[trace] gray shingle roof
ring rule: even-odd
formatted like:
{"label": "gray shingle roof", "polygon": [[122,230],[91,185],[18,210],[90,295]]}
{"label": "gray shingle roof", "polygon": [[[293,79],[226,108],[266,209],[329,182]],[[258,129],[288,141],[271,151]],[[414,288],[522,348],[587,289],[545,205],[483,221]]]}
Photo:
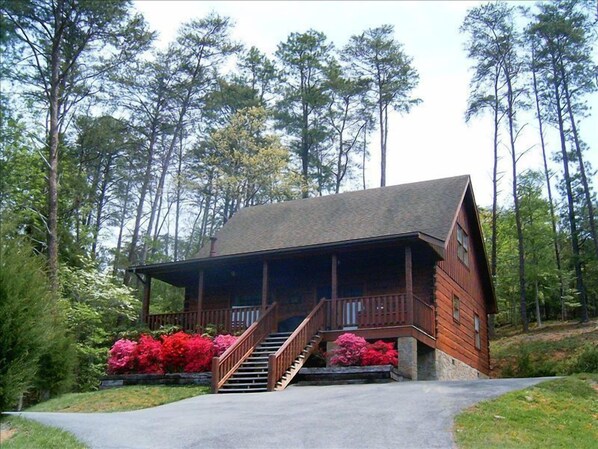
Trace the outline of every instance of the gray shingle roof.
{"label": "gray shingle roof", "polygon": [[[271,251],[384,237],[397,236],[419,232],[427,234],[443,242],[447,239],[455,216],[469,182],[469,176],[461,176],[385,187],[245,208],[236,213],[217,234],[216,256],[238,255],[265,251]],[[199,252],[197,258],[209,257],[210,246],[208,242]]]}

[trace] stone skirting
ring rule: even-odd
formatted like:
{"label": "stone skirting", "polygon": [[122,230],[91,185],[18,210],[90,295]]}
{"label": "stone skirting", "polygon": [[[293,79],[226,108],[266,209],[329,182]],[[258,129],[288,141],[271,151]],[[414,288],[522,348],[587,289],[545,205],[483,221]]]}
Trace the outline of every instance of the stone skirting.
{"label": "stone skirting", "polygon": [[195,385],[210,386],[212,376],[211,372],[204,372],[200,373],[178,373],[156,374],[135,374],[113,375],[107,376],[101,379],[100,384],[100,389],[105,389],[124,386],[135,385]]}
{"label": "stone skirting", "polygon": [[485,379],[489,377],[487,376],[476,369],[457,359],[439,350],[435,350],[435,358],[436,380],[464,380]]}
{"label": "stone skirting", "polygon": [[358,383],[374,383],[396,381],[402,381],[403,377],[399,373],[396,368],[390,365],[385,365],[381,366],[344,366],[308,368],[304,367],[299,370],[295,379],[299,385],[328,385]]}

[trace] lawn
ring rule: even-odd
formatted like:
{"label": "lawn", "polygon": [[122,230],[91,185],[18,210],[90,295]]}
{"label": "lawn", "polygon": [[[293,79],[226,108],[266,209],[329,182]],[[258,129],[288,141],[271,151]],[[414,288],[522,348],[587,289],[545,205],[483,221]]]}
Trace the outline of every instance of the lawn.
{"label": "lawn", "polygon": [[136,410],[152,407],[192,397],[209,393],[209,387],[201,386],[129,386],[85,393],[72,393],[63,395],[38,404],[26,410],[28,412],[114,412]]}
{"label": "lawn", "polygon": [[17,417],[11,416],[1,421],[0,426],[0,446],[4,449],[85,449],[86,447],[73,436],[69,433],[52,427],[43,425],[33,421]]}
{"label": "lawn", "polygon": [[490,449],[552,449],[561,448],[594,449],[598,440],[598,374],[580,374],[542,383],[534,387],[510,393],[493,400],[479,403],[457,416],[455,423],[455,438],[460,448],[465,449],[481,448]]}
{"label": "lawn", "polygon": [[[209,387],[199,386],[130,386],[84,393],[72,393],[63,395],[38,404],[24,411],[31,412],[115,412],[143,409],[209,393]],[[82,449],[86,447],[69,433],[25,419],[12,416],[1,421],[0,428],[0,446],[4,449]]]}

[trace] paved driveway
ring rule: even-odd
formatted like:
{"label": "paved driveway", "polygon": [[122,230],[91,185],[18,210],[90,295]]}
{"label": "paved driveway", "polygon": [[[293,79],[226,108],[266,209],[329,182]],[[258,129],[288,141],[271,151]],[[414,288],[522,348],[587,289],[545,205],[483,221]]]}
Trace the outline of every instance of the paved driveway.
{"label": "paved driveway", "polygon": [[291,386],[282,392],[247,394],[210,395],[197,397],[158,407],[133,412],[84,414],[74,413],[22,413],[25,417],[70,431],[92,448],[112,449],[137,448],[199,448],[203,449],[282,448],[379,448],[408,449],[451,448],[453,444],[451,429],[454,416],[461,410],[479,401],[533,385],[545,379],[501,379],[489,380],[442,382],[408,382],[376,384],[332,386]]}

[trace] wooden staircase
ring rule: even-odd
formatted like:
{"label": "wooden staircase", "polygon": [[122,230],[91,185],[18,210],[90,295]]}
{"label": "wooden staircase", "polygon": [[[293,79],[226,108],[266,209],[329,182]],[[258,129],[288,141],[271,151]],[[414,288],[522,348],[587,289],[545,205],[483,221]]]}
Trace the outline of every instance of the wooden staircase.
{"label": "wooden staircase", "polygon": [[291,381],[305,363],[309,357],[319,344],[322,338],[321,334],[319,333],[314,336],[299,355],[292,363],[282,376],[276,383],[274,389],[276,391],[283,390]]}
{"label": "wooden staircase", "polygon": [[283,345],[291,333],[272,333],[256,347],[248,359],[242,363],[240,367],[235,372],[218,391],[218,393],[241,393],[264,392],[268,390],[268,360],[270,355],[276,353],[279,348]]}

